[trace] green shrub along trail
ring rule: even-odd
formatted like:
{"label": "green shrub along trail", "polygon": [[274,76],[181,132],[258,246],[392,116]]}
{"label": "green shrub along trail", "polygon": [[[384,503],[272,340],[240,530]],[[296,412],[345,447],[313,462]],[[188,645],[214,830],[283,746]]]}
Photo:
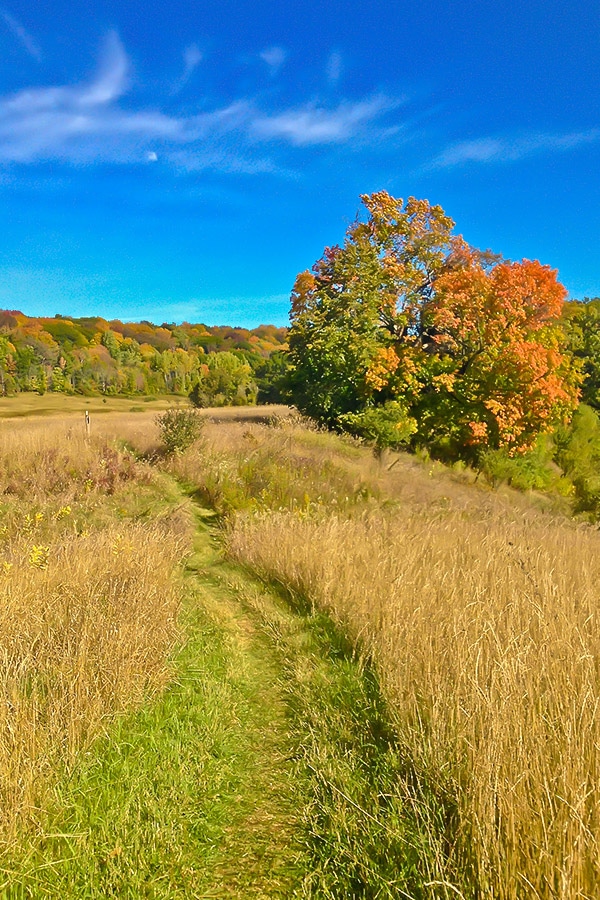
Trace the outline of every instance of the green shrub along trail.
{"label": "green shrub along trail", "polygon": [[428,852],[419,836],[418,823],[397,795],[403,767],[392,742],[375,680],[325,617],[297,608],[223,558],[212,512],[199,508],[172,481],[170,503],[178,503],[195,521],[195,547],[185,566],[186,598],[183,614],[184,639],[174,659],[175,675],[163,694],[109,726],[107,732],[56,785],[50,808],[40,813],[38,828],[2,856],[2,898],[255,898],[303,897],[328,898],[424,896]]}

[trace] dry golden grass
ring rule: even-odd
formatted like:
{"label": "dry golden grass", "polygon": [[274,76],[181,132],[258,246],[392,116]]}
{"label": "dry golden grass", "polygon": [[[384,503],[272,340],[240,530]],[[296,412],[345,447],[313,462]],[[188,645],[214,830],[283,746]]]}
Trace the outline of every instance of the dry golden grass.
{"label": "dry golden grass", "polygon": [[144,472],[131,455],[116,448],[112,442],[96,434],[88,440],[82,430],[74,430],[60,420],[55,423],[18,423],[18,427],[4,428],[0,433],[0,495],[25,498],[32,502],[51,497],[73,498],[90,492],[113,493],[124,483],[143,476]]}
{"label": "dry golden grass", "polygon": [[[402,457],[382,467],[353,447],[343,447],[335,462],[351,478],[374,481],[393,501],[385,508],[354,508],[344,515],[318,504],[269,511],[257,504],[231,521],[228,549],[236,559],[328,611],[354,636],[374,661],[395,716],[399,742],[424,791],[446,809],[446,835],[431,837],[440,849],[439,876],[468,894],[511,900],[516,897],[596,898],[600,875],[600,629],[597,588],[600,583],[600,537],[595,530],[532,509],[524,498],[508,498],[457,483],[439,470]],[[238,429],[212,437],[224,451],[222,457],[206,454],[203,465],[229,466],[228,481],[239,479],[249,458],[262,446],[277,451],[284,471],[294,456],[313,460],[313,471],[321,471],[324,456],[336,453],[328,436],[287,433],[289,445],[271,430],[252,431],[252,440]],[[215,478],[205,471],[200,480]]]}
{"label": "dry golden grass", "polygon": [[57,420],[42,427],[24,422],[0,432],[0,836],[5,841],[35,817],[58,769],[68,766],[102,728],[108,717],[135,704],[165,683],[168,673],[168,657],[176,638],[179,594],[175,573],[188,542],[185,525],[167,517],[145,524],[116,520],[108,505],[103,517],[98,514],[101,506],[115,503],[124,484],[138,484],[140,491],[150,477],[146,468],[99,436],[88,442]]}
{"label": "dry golden grass", "polygon": [[[229,550],[239,561],[330,612],[373,659],[394,715],[399,742],[407,762],[407,803],[430,801],[445,810],[446,833],[432,834],[431,846],[439,849],[430,871],[468,896],[495,898],[595,898],[600,884],[600,632],[597,619],[600,576],[600,537],[595,530],[532,508],[531,499],[467,484],[473,476],[401,456],[378,461],[357,444],[288,424],[275,428],[223,419],[207,423],[202,443],[170,463],[176,475],[201,488],[208,500],[223,512],[244,511],[230,518]],[[96,505],[106,493],[149,476],[147,470],[109,442],[114,434],[149,453],[158,445],[153,413],[105,418],[88,443],[66,420],[50,435],[47,424],[0,424],[0,508],[14,535],[0,547],[0,559],[14,563],[0,579],[5,602],[0,621],[0,655],[4,661],[0,689],[0,778],[4,787],[5,830],[20,809],[31,815],[57,759],[82,747],[101,726],[103,716],[131,702],[164,679],[166,653],[172,640],[176,602],[168,579],[180,549],[170,528],[127,526],[83,536],[60,511],[65,504]],[[55,545],[34,518],[39,509],[56,532]],[[431,885],[432,896],[454,896],[455,891]],[[420,797],[409,794],[412,775],[419,780]]]}
{"label": "dry golden grass", "polygon": [[186,482],[200,487],[206,503],[220,513],[226,514],[241,509],[268,509],[291,508],[307,510],[316,506],[349,508],[364,502],[365,497],[378,490],[376,473],[379,466],[365,467],[365,453],[353,442],[343,443],[333,434],[309,430],[293,420],[277,419],[274,427],[246,421],[215,421],[209,418],[203,432],[201,441],[187,453],[174,457],[170,464],[171,471]]}

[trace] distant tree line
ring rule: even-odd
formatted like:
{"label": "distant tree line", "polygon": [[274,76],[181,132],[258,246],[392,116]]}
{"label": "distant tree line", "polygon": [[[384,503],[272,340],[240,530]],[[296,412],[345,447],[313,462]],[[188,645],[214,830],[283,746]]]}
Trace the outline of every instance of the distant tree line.
{"label": "distant tree line", "polygon": [[52,318],[30,317],[18,311],[0,310],[0,396],[10,396],[22,391],[55,392],[67,394],[104,395],[166,394],[191,395],[197,405],[244,405],[263,399],[276,402],[281,396],[275,382],[282,366],[288,330],[267,325],[252,329],[207,326],[187,323],[154,325],[149,322],[129,323],[97,317],[69,318],[59,315]]}

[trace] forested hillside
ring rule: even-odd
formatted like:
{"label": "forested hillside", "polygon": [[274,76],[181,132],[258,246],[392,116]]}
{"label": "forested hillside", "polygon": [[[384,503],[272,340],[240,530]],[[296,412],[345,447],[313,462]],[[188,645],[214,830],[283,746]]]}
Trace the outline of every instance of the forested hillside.
{"label": "forested hillside", "polygon": [[271,356],[285,348],[286,329],[264,324],[252,330],[222,326],[210,327],[199,324],[164,324],[157,326],[149,322],[129,323],[97,317],[70,318],[57,315],[52,318],[30,317],[18,311],[0,310],[0,397],[24,391],[119,395],[168,393],[187,394],[195,389],[199,401],[214,405],[254,403],[266,373],[277,366],[277,360]]}

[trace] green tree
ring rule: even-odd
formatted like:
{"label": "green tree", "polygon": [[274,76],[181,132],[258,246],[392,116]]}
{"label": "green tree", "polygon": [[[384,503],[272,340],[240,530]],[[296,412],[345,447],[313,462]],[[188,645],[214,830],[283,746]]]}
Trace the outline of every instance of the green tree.
{"label": "green tree", "polygon": [[577,400],[577,374],[563,350],[564,339],[557,325],[566,292],[557,281],[555,272],[537,262],[507,263],[488,251],[479,252],[453,233],[454,223],[441,208],[411,197],[406,203],[383,192],[361,197],[369,214],[366,221],[357,220],[348,228],[343,246],[328,247],[312,269],[298,275],[292,294],[290,349],[292,397],[300,410],[327,424],[370,437],[380,445],[398,445],[410,439],[429,445],[436,453],[474,457],[485,447],[506,447],[512,454],[532,447],[538,435],[568,417]]}
{"label": "green tree", "polygon": [[60,366],[53,367],[51,378],[51,388],[52,392],[61,393],[70,393],[71,389],[63,368]]}
{"label": "green tree", "polygon": [[571,480],[575,493],[575,512],[592,512],[597,516],[600,511],[600,421],[596,410],[582,402],[576,411],[569,426],[558,430],[555,437],[556,447],[556,459],[562,469]]}
{"label": "green tree", "polygon": [[40,368],[38,376],[36,380],[36,390],[39,395],[43,395],[47,392],[48,382],[46,372]]}
{"label": "green tree", "polygon": [[34,350],[31,346],[24,344],[16,348],[15,361],[16,373],[23,386],[26,387],[35,370],[38,365],[38,358]]}
{"label": "green tree", "polygon": [[0,333],[0,396],[8,395],[13,392],[14,379],[11,372],[15,367],[13,354],[15,350],[7,335]]}
{"label": "green tree", "polygon": [[289,372],[289,362],[288,353],[281,351],[276,351],[266,358],[260,358],[253,367],[254,371],[254,378],[258,388],[257,401],[261,403],[275,404],[287,402],[289,394],[288,378]]}
{"label": "green tree", "polygon": [[252,370],[249,364],[241,357],[231,352],[224,351],[217,353],[209,354],[205,357],[206,361],[200,367],[197,378],[197,382],[190,394],[190,398],[193,404],[198,407],[238,405],[247,405],[255,402],[257,389],[252,377]]}
{"label": "green tree", "polygon": [[121,342],[115,331],[108,330],[103,333],[101,340],[101,344],[106,348],[113,359],[118,362],[121,360]]}
{"label": "green tree", "polygon": [[584,379],[582,387],[582,400],[596,409],[600,409],[600,298],[587,299],[583,301],[573,301],[565,304],[564,319],[569,348],[581,366]]}

